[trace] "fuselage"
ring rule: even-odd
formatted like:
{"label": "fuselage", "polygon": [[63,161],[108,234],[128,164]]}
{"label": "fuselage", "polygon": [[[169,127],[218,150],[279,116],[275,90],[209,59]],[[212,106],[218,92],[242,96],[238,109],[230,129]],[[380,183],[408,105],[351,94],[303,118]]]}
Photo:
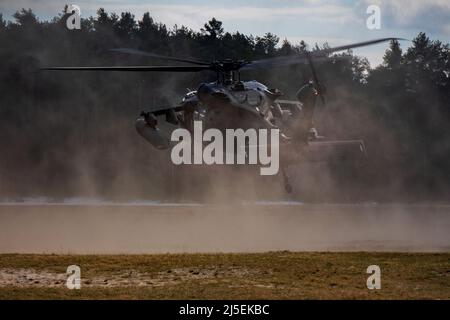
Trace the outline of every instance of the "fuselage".
{"label": "fuselage", "polygon": [[183,99],[182,103],[195,104],[206,127],[222,129],[246,128],[272,128],[276,125],[271,121],[273,117],[271,109],[276,99],[281,95],[270,91],[266,86],[256,81],[247,81],[243,82],[236,82],[231,84],[227,84],[215,82],[201,84],[196,91],[189,92]]}

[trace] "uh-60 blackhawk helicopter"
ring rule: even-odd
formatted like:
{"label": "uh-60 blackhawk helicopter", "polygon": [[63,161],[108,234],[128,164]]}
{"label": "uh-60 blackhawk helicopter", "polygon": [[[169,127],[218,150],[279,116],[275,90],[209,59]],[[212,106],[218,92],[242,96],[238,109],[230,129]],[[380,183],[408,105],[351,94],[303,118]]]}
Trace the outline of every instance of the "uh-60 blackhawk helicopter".
{"label": "uh-60 blackhawk helicopter", "polygon": [[[181,58],[164,56],[133,49],[123,48],[110,50],[120,53],[131,54],[185,63],[190,65],[163,66],[51,67],[43,70],[60,70],[138,72],[189,72],[212,71],[217,74],[217,80],[209,83],[201,83],[197,90],[188,92],[178,105],[152,109],[142,112],[136,122],[136,130],[158,150],[170,149],[173,145],[170,134],[177,128],[184,128],[192,132],[195,121],[202,121],[204,128],[216,128],[224,132],[228,129],[279,129],[280,166],[286,191],[290,193],[292,189],[286,169],[290,165],[302,161],[322,161],[319,159],[344,158],[349,154],[358,157],[364,157],[366,151],[362,140],[341,141],[327,141],[318,135],[313,125],[312,118],[317,96],[324,102],[325,87],[319,81],[314,65],[315,61],[329,60],[332,53],[394,40],[403,40],[396,38],[384,38],[370,41],[306,52],[286,56],[250,61],[228,59],[210,62]],[[302,87],[297,94],[297,101],[281,100],[282,93],[277,89],[270,89],[263,84],[256,81],[241,81],[240,71],[263,69],[290,65],[309,64],[311,71],[311,81]]]}

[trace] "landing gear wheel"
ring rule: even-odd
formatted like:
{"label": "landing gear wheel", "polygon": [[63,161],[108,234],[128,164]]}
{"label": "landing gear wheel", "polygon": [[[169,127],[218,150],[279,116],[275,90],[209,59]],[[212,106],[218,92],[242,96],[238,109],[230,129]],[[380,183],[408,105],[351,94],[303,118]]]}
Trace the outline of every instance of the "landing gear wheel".
{"label": "landing gear wheel", "polygon": [[290,183],[285,183],[284,186],[286,192],[290,194],[292,193],[293,189]]}
{"label": "landing gear wheel", "polygon": [[286,168],[284,167],[283,167],[281,169],[284,182],[284,186],[285,190],[287,193],[291,194],[293,190],[292,186],[289,181],[289,177],[286,172]]}

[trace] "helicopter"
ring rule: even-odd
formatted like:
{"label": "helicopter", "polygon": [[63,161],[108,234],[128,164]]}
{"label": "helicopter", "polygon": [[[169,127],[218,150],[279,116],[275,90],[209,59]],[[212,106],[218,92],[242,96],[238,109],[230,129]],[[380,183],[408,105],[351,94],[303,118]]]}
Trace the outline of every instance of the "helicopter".
{"label": "helicopter", "polygon": [[[41,70],[64,71],[103,71],[126,72],[192,72],[211,71],[216,73],[216,81],[199,84],[197,90],[189,90],[178,104],[171,106],[157,107],[141,112],[135,123],[136,131],[157,150],[167,150],[174,146],[171,135],[177,128],[183,128],[193,133],[195,121],[201,121],[205,128],[216,128],[223,132],[229,129],[279,129],[280,167],[286,192],[291,194],[293,190],[286,168],[300,161],[328,161],[332,159],[342,159],[353,158],[360,159],[367,156],[363,140],[327,140],[319,135],[312,122],[317,97],[325,104],[326,89],[320,81],[314,63],[329,60],[332,53],[394,40],[405,40],[398,38],[383,38],[335,47],[302,52],[290,55],[251,61],[232,59],[217,60],[209,62],[188,58],[166,56],[129,48],[109,49],[116,53],[136,55],[183,63],[187,65],[155,66],[111,66],[81,67],[48,67]],[[310,66],[311,80],[297,91],[296,100],[282,100],[283,93],[278,89],[272,89],[255,80],[242,81],[240,73],[242,71],[291,66],[304,63]]]}

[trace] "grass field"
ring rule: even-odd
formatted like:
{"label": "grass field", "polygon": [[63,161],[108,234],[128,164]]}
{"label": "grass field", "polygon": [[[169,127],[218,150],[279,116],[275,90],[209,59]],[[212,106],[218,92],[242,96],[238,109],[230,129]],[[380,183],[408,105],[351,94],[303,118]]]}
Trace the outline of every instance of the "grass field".
{"label": "grass field", "polygon": [[[450,299],[450,253],[429,254],[395,253],[309,253],[272,252],[257,254],[176,254],[154,255],[17,255],[9,254],[0,256],[0,299]],[[81,269],[82,286],[80,290],[70,290],[66,288],[66,270],[68,265],[78,265]],[[366,281],[369,275],[365,271],[369,265],[379,265],[381,269],[381,290],[367,290]]]}

